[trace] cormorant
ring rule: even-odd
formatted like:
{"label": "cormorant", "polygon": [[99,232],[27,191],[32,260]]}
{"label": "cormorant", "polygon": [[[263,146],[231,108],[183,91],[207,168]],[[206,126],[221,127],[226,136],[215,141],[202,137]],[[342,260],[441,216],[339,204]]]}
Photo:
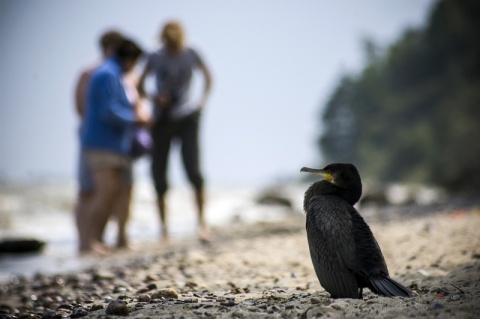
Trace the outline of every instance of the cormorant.
{"label": "cormorant", "polygon": [[325,179],[312,184],[306,192],[304,199],[304,209],[306,213],[306,223],[307,237],[312,261],[316,274],[321,285],[334,298],[362,298],[362,289],[367,286],[372,292],[384,296],[397,296],[410,297],[414,294],[407,288],[390,278],[386,264],[380,248],[369,227],[363,218],[353,206],[359,199],[362,193],[362,185],[359,173],[353,164],[333,163],[322,169],[302,168],[300,172],[310,172],[321,176]]}

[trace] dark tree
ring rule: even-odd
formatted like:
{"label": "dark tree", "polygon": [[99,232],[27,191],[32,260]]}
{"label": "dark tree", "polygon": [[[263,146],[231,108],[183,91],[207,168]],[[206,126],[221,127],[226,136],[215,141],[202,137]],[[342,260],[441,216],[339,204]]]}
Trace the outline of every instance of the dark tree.
{"label": "dark tree", "polygon": [[367,59],[366,66],[360,74],[344,76],[338,84],[325,107],[322,115],[323,129],[319,142],[324,159],[329,162],[347,161],[355,162],[364,173],[385,181],[411,181],[435,184],[452,191],[479,190],[480,183],[480,88],[480,2],[473,0],[440,0],[433,7],[425,28],[409,29],[383,53],[379,53],[371,41],[365,43]]}

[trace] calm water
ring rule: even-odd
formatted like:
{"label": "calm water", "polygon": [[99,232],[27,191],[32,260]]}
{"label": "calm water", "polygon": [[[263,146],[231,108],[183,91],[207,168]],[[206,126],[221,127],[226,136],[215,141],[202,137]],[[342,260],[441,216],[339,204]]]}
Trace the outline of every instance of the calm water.
{"label": "calm water", "polygon": [[[25,185],[0,185],[0,238],[13,237],[22,237],[35,238],[48,243],[41,254],[8,255],[0,255],[0,282],[15,274],[29,275],[40,272],[70,271],[86,265],[77,255],[76,231],[72,212],[74,207],[76,188],[75,183],[54,183],[50,182]],[[241,221],[248,223],[263,220],[275,220],[292,212],[286,208],[276,205],[259,205],[256,200],[263,190],[254,188],[224,188],[220,189],[210,189],[208,193],[207,218],[212,226]],[[139,181],[135,186],[132,204],[131,217],[128,227],[128,232],[134,247],[147,242],[155,242],[159,237],[159,222],[155,204],[154,192],[150,183]],[[196,216],[193,204],[193,195],[188,188],[173,189],[169,194],[169,224],[172,234],[172,239],[196,235]],[[287,192],[296,211],[300,211],[305,185],[290,185]],[[112,223],[107,226],[105,241],[109,244],[114,244],[116,227]]]}

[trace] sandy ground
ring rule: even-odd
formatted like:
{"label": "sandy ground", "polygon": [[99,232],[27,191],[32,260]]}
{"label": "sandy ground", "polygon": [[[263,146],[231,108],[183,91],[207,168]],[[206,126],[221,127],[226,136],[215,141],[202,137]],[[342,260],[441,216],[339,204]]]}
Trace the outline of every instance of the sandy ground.
{"label": "sandy ground", "polygon": [[0,285],[0,318],[105,318],[115,314],[138,318],[382,318],[434,317],[439,318],[480,318],[480,209],[472,204],[469,208],[439,210],[423,214],[423,207],[416,207],[395,216],[396,209],[366,210],[365,216],[381,247],[387,262],[391,276],[413,290],[417,295],[411,299],[378,297],[366,289],[363,300],[345,299],[331,299],[318,283],[309,256],[303,215],[294,215],[282,221],[250,225],[240,224],[215,230],[215,239],[211,245],[204,246],[191,239],[176,242],[167,248],[147,243],[135,251],[121,252],[105,258],[82,257],[94,263],[94,267],[79,272],[50,275],[39,274],[31,278],[14,277]]}

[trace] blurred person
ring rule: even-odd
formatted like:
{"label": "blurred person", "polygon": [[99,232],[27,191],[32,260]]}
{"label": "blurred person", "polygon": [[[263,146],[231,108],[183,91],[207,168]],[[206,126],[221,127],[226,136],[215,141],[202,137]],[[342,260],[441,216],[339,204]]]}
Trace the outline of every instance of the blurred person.
{"label": "blurred person", "polygon": [[[178,142],[181,146],[183,164],[190,182],[193,186],[198,219],[198,232],[201,241],[210,241],[210,235],[205,218],[204,211],[205,198],[204,189],[204,181],[199,162],[199,129],[201,114],[209,95],[211,86],[211,76],[207,67],[197,52],[193,49],[185,45],[185,33],[181,24],[176,21],[171,21],[165,24],[160,34],[160,41],[162,45],[158,50],[150,54],[141,77],[139,85],[139,92],[145,97],[144,83],[148,75],[154,74],[156,82],[156,91],[153,97],[155,122],[151,131],[153,140],[152,161],[151,171],[157,196],[157,201],[160,218],[162,239],[164,243],[169,243],[169,233],[167,223],[167,209],[165,197],[168,187],[167,177],[166,173],[170,149],[172,142]],[[192,101],[190,94],[190,87],[192,75],[195,70],[199,70],[203,75],[204,85],[202,95],[199,101]]]}
{"label": "blurred person", "polygon": [[[78,180],[79,190],[75,212],[75,220],[77,228],[79,241],[79,252],[89,250],[87,231],[88,231],[88,207],[92,201],[94,189],[93,179],[91,170],[87,162],[84,150],[80,147],[78,163]],[[130,211],[130,204],[132,189],[132,173],[130,170],[126,172],[123,180],[121,200],[117,201],[114,209],[117,220],[117,247],[124,248],[128,246],[128,242],[126,234],[126,226]],[[132,69],[123,76],[123,83],[129,100],[134,106],[136,112],[143,113],[136,115],[140,117],[149,117],[148,109],[138,93],[137,88],[139,77],[136,72]],[[101,64],[97,62],[93,65],[86,68],[82,71],[75,89],[75,105],[77,114],[82,124],[85,112],[86,96],[87,85],[93,72]],[[99,44],[101,48],[103,61],[112,56],[117,50],[123,39],[123,35],[119,31],[112,30],[103,33],[100,39]]]}
{"label": "blurred person", "polygon": [[124,185],[126,174],[131,181],[132,161],[130,154],[132,143],[132,131],[135,124],[148,124],[148,118],[145,113],[135,111],[135,107],[129,100],[123,84],[123,76],[133,69],[142,52],[138,45],[128,39],[123,39],[115,54],[107,58],[91,75],[87,90],[86,109],[81,139],[88,163],[93,173],[94,189],[92,202],[88,208],[87,239],[83,251],[93,250],[99,253],[108,253],[108,250],[101,241],[104,229],[109,219],[113,214],[116,205],[121,205],[123,209],[117,216],[119,220],[119,236],[117,244],[121,246],[126,245],[125,225],[128,217],[128,209],[130,205],[131,182],[130,189],[126,197]]}
{"label": "blurred person", "polygon": [[[125,173],[119,198],[114,204],[114,216],[117,222],[117,248],[128,248],[128,241],[126,233],[126,227],[130,213],[130,206],[133,187],[133,165],[130,165],[130,167]],[[122,83],[128,100],[134,109],[135,117],[139,119],[138,124],[134,126],[132,134],[130,138],[139,130],[147,129],[150,124],[150,113],[144,99],[139,94],[137,88],[139,81],[139,76],[133,66],[122,76]],[[138,158],[146,152],[145,148],[141,150],[132,150],[133,144],[129,155],[132,161]],[[151,143],[149,133],[147,137],[148,139],[147,144]],[[148,146],[142,145],[143,148]],[[102,234],[103,230],[99,233]]]}
{"label": "blurred person", "polygon": [[[89,246],[87,233],[88,229],[88,219],[87,214],[92,201],[94,189],[93,179],[91,170],[87,162],[83,147],[80,147],[78,161],[78,173],[77,171],[78,187],[79,187],[77,201],[75,208],[75,220],[78,234],[79,246],[79,251],[83,251],[87,250]],[[123,40],[123,36],[119,31],[111,30],[102,34],[99,40],[99,44],[102,52],[102,61],[93,64],[82,71],[75,88],[75,109],[80,121],[80,137],[83,126],[86,104],[87,87],[91,76],[95,69],[104,61],[115,53]],[[125,184],[125,192],[128,197],[131,182],[127,180]],[[124,203],[119,203],[118,207],[125,207]],[[119,239],[119,246],[121,244]]]}

